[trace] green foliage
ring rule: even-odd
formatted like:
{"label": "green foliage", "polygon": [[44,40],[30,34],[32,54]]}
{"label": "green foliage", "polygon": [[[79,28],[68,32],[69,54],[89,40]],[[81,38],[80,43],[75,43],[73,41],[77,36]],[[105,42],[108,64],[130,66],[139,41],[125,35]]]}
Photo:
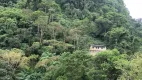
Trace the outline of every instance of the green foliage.
{"label": "green foliage", "polygon": [[9,7],[7,6],[13,7],[15,3],[16,5],[17,1],[18,0],[1,0],[0,2],[0,6]]}
{"label": "green foliage", "polygon": [[124,56],[126,55],[120,55],[120,53],[116,50],[115,49],[111,51],[110,50],[98,53],[94,59],[94,66],[96,70],[94,73],[94,77],[92,77],[98,80],[102,79],[105,80],[109,80],[110,79],[115,80],[122,74],[122,70],[118,68],[119,64],[119,62],[118,64],[119,60],[124,60],[124,62],[127,57]]}
{"label": "green foliage", "polygon": [[[0,80],[109,80],[130,79],[137,80],[141,79],[141,69],[138,67],[141,67],[141,59],[140,54],[135,55],[135,52],[141,51],[142,41],[142,20],[140,19],[135,20],[130,17],[126,7],[123,0],[0,0],[0,49],[4,49],[0,51]],[[107,49],[112,49],[116,48],[118,50],[110,50],[103,52],[101,52],[94,56],[88,55],[87,52],[91,44],[105,44],[107,47]],[[127,56],[133,56],[138,56],[133,58]],[[16,47],[18,49],[12,49]]]}
{"label": "green foliage", "polygon": [[14,80],[14,76],[15,77],[13,73],[12,66],[8,64],[9,63],[1,58],[0,59],[0,80]]}
{"label": "green foliage", "polygon": [[[74,49],[74,46],[70,44],[68,44],[60,41],[56,41],[56,40],[49,40],[47,41],[46,39],[45,41],[43,42],[43,45],[46,45],[47,46],[47,50],[50,51],[52,53],[60,54],[65,52],[73,52]],[[47,45],[46,45],[47,44]]]}
{"label": "green foliage", "polygon": [[[74,1],[60,0],[22,0],[16,1],[10,0],[15,3],[15,8],[7,7],[1,7],[0,12],[1,10],[0,17],[1,15],[0,22],[0,34],[1,32],[0,38],[1,36],[0,43],[0,47],[5,49],[8,48],[18,48],[22,49],[23,44],[28,46],[24,48],[24,49],[27,54],[32,53],[34,53],[27,49],[35,42],[39,42],[42,47],[44,39],[45,40],[50,40],[52,39],[64,42],[75,46],[75,50],[80,50],[84,49],[94,42],[98,40],[103,43],[106,43],[107,47],[111,49],[116,48],[122,53],[129,53],[137,51],[137,48],[141,45],[138,45],[140,41],[139,42],[139,38],[137,34],[132,34],[132,36],[131,37],[131,33],[136,33],[131,30],[133,25],[134,27],[139,26],[141,25],[137,25],[141,22],[136,22],[132,24],[132,19],[130,18],[122,0],[117,1],[107,0],[100,1],[98,0],[82,0],[78,1],[72,0]],[[118,35],[116,34],[121,31],[122,33]],[[10,2],[8,1],[4,1],[4,3]],[[110,39],[110,34],[113,35]],[[38,54],[41,52],[39,51],[36,53]],[[56,52],[59,54],[57,51],[53,51]],[[126,30],[126,34],[124,33]],[[117,41],[117,45],[116,47],[116,43]],[[134,45],[134,47],[130,46]],[[124,41],[127,40],[128,42]],[[62,51],[58,51],[61,52],[62,54]],[[20,9],[17,8],[19,7]],[[114,32],[115,34],[112,33]],[[117,40],[116,38],[117,35]],[[100,43],[95,43],[98,44]]]}
{"label": "green foliage", "polygon": [[92,62],[90,62],[91,60],[91,56],[90,56],[85,53],[81,51],[76,51],[78,52],[75,52],[72,54],[65,53],[61,55],[61,57],[59,59],[58,65],[57,63],[54,67],[53,65],[53,70],[52,67],[49,71],[51,72],[46,71],[49,72],[45,74],[45,78],[44,79],[48,80],[52,79],[53,80],[59,79],[60,80],[60,79],[67,80],[81,80],[87,78],[87,73],[85,72],[87,72],[89,68],[89,64]]}
{"label": "green foliage", "polygon": [[[137,80],[142,79],[142,77],[141,70],[142,72],[141,68],[140,68],[142,63],[141,62],[142,59],[140,58],[142,57],[141,53],[136,53],[130,61],[125,62],[125,65],[124,65],[120,67],[123,71],[123,73],[120,77],[119,79],[122,79],[120,80],[125,79],[130,79]],[[124,64],[124,63],[123,62],[123,64]]]}

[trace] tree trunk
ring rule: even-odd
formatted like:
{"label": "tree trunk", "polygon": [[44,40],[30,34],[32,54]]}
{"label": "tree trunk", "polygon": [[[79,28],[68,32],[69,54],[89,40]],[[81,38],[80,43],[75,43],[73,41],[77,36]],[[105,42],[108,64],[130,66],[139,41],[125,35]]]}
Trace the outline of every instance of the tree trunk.
{"label": "tree trunk", "polygon": [[42,46],[43,36],[43,30],[41,28],[40,33],[41,31],[40,38],[40,43]]}

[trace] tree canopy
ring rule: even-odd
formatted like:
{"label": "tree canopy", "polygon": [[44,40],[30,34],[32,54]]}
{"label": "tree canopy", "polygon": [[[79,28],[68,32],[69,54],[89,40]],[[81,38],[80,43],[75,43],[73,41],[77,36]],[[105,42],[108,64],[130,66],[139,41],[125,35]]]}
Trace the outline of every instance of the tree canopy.
{"label": "tree canopy", "polygon": [[[125,6],[123,0],[0,0],[0,80],[131,80],[141,80],[141,61],[142,41],[142,19],[133,19],[129,14],[129,12]],[[102,44],[106,45],[107,49],[106,51],[98,53],[94,56],[89,55],[89,48],[91,44]]]}

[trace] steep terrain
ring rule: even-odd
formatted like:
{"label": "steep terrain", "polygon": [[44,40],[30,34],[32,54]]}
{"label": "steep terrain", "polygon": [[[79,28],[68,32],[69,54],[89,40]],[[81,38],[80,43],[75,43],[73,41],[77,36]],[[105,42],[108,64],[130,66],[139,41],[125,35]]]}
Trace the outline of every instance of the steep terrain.
{"label": "steep terrain", "polygon": [[[1,63],[0,70],[0,79],[5,80],[67,80],[109,80],[126,79],[127,75],[122,73],[125,72],[129,73],[129,76],[139,79],[141,75],[137,76],[132,75],[137,71],[132,72],[127,71],[128,67],[129,61],[133,61],[140,62],[137,60],[142,57],[129,57],[134,56],[136,52],[142,51],[140,47],[142,42],[142,23],[141,19],[138,20],[132,19],[123,1],[124,0],[0,0],[0,59]],[[108,51],[100,53],[99,55],[95,57],[87,55],[90,44],[103,44],[107,46]],[[9,71],[5,65],[9,65]],[[133,65],[131,70],[136,67]],[[134,65],[140,66],[138,63]],[[141,55],[137,53],[136,56]],[[10,73],[7,76],[6,73]]]}

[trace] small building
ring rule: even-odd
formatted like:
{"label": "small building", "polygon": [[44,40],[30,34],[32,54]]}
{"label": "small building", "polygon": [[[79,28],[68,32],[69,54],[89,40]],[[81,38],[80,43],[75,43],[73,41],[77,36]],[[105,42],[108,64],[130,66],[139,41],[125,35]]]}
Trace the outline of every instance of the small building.
{"label": "small building", "polygon": [[99,52],[104,51],[106,50],[106,46],[104,45],[92,45],[90,46],[90,50],[89,50],[91,55],[94,55]]}

